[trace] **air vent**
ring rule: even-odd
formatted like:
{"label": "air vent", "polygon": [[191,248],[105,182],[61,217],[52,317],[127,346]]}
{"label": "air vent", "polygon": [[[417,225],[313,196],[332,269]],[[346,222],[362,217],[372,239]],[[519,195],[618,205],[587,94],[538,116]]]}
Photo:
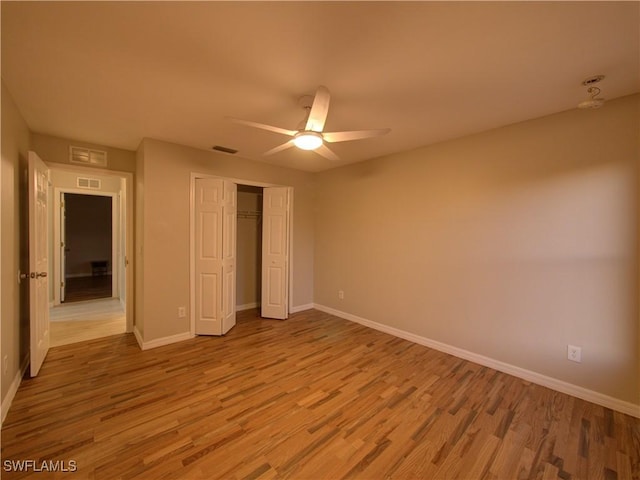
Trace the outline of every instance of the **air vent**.
{"label": "air vent", "polygon": [[232,155],[236,154],[239,151],[236,149],[217,145],[212,147],[213,150]]}
{"label": "air vent", "polygon": [[71,146],[70,149],[70,162],[73,163],[97,167],[107,167],[107,153],[104,151],[90,149],[81,147]]}
{"label": "air vent", "polygon": [[590,86],[599,82],[603,80],[606,77],[603,75],[596,75],[589,77],[582,82],[582,85],[586,86]]}
{"label": "air vent", "polygon": [[77,177],[77,187],[80,188],[98,190],[101,188],[101,180],[99,179],[84,177]]}

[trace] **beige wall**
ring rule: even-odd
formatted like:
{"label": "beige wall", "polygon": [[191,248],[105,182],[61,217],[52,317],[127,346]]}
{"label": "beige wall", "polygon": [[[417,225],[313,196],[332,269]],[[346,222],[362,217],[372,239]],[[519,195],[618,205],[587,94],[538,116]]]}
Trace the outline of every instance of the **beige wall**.
{"label": "beige wall", "polygon": [[[415,150],[317,174],[314,280],[316,303],[633,403],[640,403],[638,311],[638,148],[640,95],[609,102],[599,111],[574,110]],[[582,364],[567,361],[567,344],[582,346]],[[345,290],[345,300],[338,300],[337,290]]]}
{"label": "beige wall", "polygon": [[143,156],[144,193],[140,201],[143,212],[136,220],[142,224],[143,241],[140,246],[144,264],[137,263],[143,284],[143,293],[136,292],[136,302],[142,302],[141,308],[144,313],[144,333],[143,338],[145,342],[186,332],[190,330],[189,318],[178,319],[176,313],[179,306],[189,307],[189,228],[190,184],[192,172],[242,180],[294,187],[293,216],[293,306],[309,304],[313,301],[313,174],[274,166],[263,163],[145,138],[143,142]]}
{"label": "beige wall", "polygon": [[[54,165],[50,172],[51,182],[53,188],[74,189],[82,190],[77,188],[78,178],[80,177],[84,178],[99,179],[101,183],[101,187],[98,191],[102,192],[117,193],[122,189],[120,177],[110,175],[103,170],[95,170],[87,168],[83,168],[80,170],[67,170],[58,168],[58,165]],[[46,152],[41,153],[36,150],[41,158],[50,164],[51,162],[48,157]],[[75,168],[74,164],[69,168]],[[92,190],[87,191],[92,192]]]}
{"label": "beige wall", "polygon": [[52,162],[63,164],[67,164],[77,167],[78,165],[69,162],[69,151],[70,146],[75,146],[105,151],[107,152],[107,160],[108,164],[106,169],[115,171],[135,173],[135,152],[111,147],[83,142],[71,139],[65,139],[44,134],[36,133],[32,133],[31,138],[31,147],[47,163]]}
{"label": "beige wall", "polygon": [[26,247],[21,244],[21,235],[26,234],[24,210],[27,206],[25,197],[21,196],[26,168],[26,160],[29,147],[29,130],[6,87],[2,81],[1,90],[1,226],[1,333],[1,356],[7,358],[7,368],[6,373],[0,358],[1,386],[1,394],[3,403],[11,385],[27,357],[29,347],[28,312],[24,310],[28,283],[22,282],[21,287],[17,282],[19,269],[26,271],[29,259],[25,259]]}

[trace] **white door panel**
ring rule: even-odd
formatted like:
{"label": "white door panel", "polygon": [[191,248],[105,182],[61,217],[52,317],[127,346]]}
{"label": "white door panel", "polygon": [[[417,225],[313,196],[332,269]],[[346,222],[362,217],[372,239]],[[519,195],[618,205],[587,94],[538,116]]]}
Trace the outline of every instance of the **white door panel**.
{"label": "white door panel", "polygon": [[30,313],[30,373],[32,377],[37,375],[48,352],[50,340],[48,293],[48,206],[49,172],[48,168],[35,152],[30,151],[28,155],[29,234],[29,273],[26,280],[29,281]]}
{"label": "white door panel", "polygon": [[211,178],[195,180],[195,287],[195,333],[202,335],[223,335],[235,325],[235,269],[236,207],[236,185],[232,182]]}
{"label": "white door panel", "polygon": [[270,187],[263,190],[262,280],[262,295],[261,304],[262,316],[267,318],[286,319],[288,315],[288,276],[289,224],[288,220],[289,210],[289,187]]}
{"label": "white door panel", "polygon": [[222,233],[223,266],[222,307],[222,334],[227,333],[236,323],[236,312],[235,308],[236,300],[236,242],[237,220],[237,185],[229,181],[224,181],[224,200],[223,211],[224,219]]}
{"label": "white door panel", "polygon": [[222,331],[221,308],[222,244],[221,240],[222,226],[222,215],[223,181],[215,179],[197,179],[195,183],[195,213],[196,257],[195,261],[196,291],[195,334],[214,335],[221,335]]}

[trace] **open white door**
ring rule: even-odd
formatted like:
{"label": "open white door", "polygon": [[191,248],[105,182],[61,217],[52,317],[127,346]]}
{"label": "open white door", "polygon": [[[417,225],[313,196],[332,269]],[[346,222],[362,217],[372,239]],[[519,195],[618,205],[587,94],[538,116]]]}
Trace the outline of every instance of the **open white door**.
{"label": "open white door", "polygon": [[59,265],[60,273],[60,301],[61,303],[65,301],[66,277],[66,223],[65,196],[65,192],[60,192],[60,223],[59,227],[60,231],[60,267]]}
{"label": "open white door", "polygon": [[263,221],[262,244],[262,282],[261,315],[266,318],[284,319],[288,318],[288,298],[289,284],[288,265],[289,233],[288,213],[289,209],[289,187],[269,187],[263,189]]}
{"label": "open white door", "polygon": [[30,373],[32,377],[37,375],[43,363],[49,348],[50,340],[48,295],[48,227],[47,222],[48,210],[47,206],[48,202],[49,171],[47,167],[34,151],[29,151],[28,156],[29,234],[29,272],[30,320]]}
{"label": "open white door", "polygon": [[[235,249],[236,227],[235,217],[236,199],[236,185],[231,182],[213,178],[197,178],[195,182],[195,323],[195,333],[199,335],[222,335],[235,325]],[[234,212],[228,216],[226,212]]]}
{"label": "open white door", "polygon": [[222,296],[223,300],[222,305],[223,310],[222,321],[222,334],[226,334],[236,323],[236,241],[237,219],[237,185],[229,181],[224,181],[223,227],[222,231],[223,239],[222,245],[223,255],[222,263],[223,275],[223,291]]}

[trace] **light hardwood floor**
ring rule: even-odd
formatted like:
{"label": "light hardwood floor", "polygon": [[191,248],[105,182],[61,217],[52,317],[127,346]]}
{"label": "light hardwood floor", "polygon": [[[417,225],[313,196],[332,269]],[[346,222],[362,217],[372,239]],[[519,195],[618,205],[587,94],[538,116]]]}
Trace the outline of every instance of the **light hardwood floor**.
{"label": "light hardwood floor", "polygon": [[50,343],[52,347],[124,333],[126,329],[126,317],[119,299],[110,298],[106,299],[77,302],[55,306],[50,311]]}
{"label": "light hardwood floor", "polygon": [[[77,462],[78,472],[60,474],[54,478],[129,479],[448,479],[640,479],[640,420],[311,309],[294,315],[287,321],[263,320],[253,311],[240,312],[237,325],[225,337],[201,337],[142,352],[130,333],[51,349],[38,378],[24,378],[2,429],[2,460],[33,459],[37,461],[52,459]],[[43,473],[4,473],[2,478],[52,478]]]}

